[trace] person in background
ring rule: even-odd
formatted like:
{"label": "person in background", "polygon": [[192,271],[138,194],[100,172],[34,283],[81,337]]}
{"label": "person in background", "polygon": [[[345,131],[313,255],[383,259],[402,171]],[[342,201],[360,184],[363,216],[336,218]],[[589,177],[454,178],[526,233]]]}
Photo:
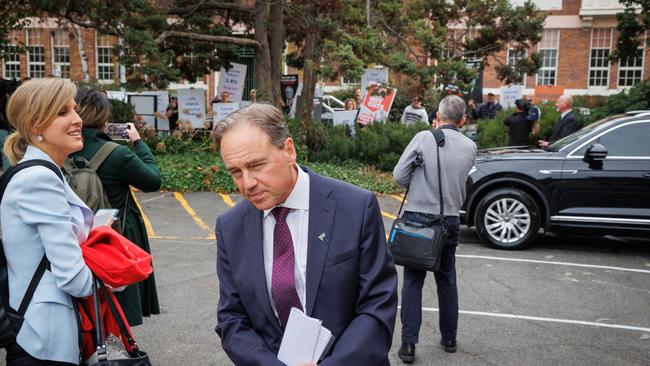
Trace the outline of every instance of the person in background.
{"label": "person in background", "polygon": [[355,88],[354,93],[354,99],[355,101],[357,106],[361,106],[362,104],[362,100],[363,96],[360,88]]}
{"label": "person in background", "polygon": [[546,148],[551,144],[558,140],[563,138],[579,130],[580,126],[578,123],[572,110],[573,106],[572,96],[567,95],[561,95],[558,99],[555,105],[556,108],[561,114],[559,121],[554,126],[552,130],[551,135],[548,141],[542,140],[538,140],[539,147]]}
{"label": "person in background", "polygon": [[257,101],[257,93],[256,89],[251,89],[249,93],[249,99],[251,103],[256,103]]}
{"label": "person in background", "polygon": [[220,95],[216,96],[212,99],[211,104],[218,103],[229,103],[230,101],[230,95],[228,91],[223,91]]}
{"label": "person in background", "polygon": [[539,122],[530,121],[527,117],[528,108],[533,108],[528,103],[527,99],[523,98],[515,100],[515,112],[510,116],[505,119],[504,124],[509,128],[509,139],[508,146],[530,146],[530,137],[531,133],[538,133],[539,129]]}
{"label": "person in background", "polygon": [[[437,219],[440,212],[438,174],[442,173],[441,177],[444,206],[443,212],[448,234],[447,242],[443,247],[439,271],[433,273],[436,282],[439,312],[440,343],[446,352],[452,353],[456,351],[458,316],[458,292],[456,282],[455,255],[460,229],[459,211],[466,197],[466,181],[476,158],[477,146],[459,130],[466,120],[464,99],[454,95],[445,97],[440,103],[435,126],[443,131],[446,142],[440,149],[438,157],[435,138],[429,129],[415,135],[402,154],[393,171],[393,176],[397,183],[404,187],[410,186],[408,200],[403,218],[413,222],[428,226]],[[398,352],[398,357],[409,364],[415,360],[415,345],[418,343],[422,317],[422,289],[427,272],[404,267],[401,310],[400,314],[402,323],[402,344]],[[414,161],[420,155],[423,161],[423,169],[414,170]],[[440,172],[437,166],[440,157]]]}
{"label": "person in background", "polygon": [[[152,253],[141,213],[131,192],[131,186],[145,192],[152,192],[160,189],[161,179],[159,168],[153,155],[133,124],[129,123],[129,127],[126,131],[128,135],[128,142],[133,144],[133,151],[125,146],[116,147],[96,171],[101,181],[112,207],[119,210],[119,217],[125,220],[123,235],[147,252]],[[85,142],[82,150],[71,156],[82,156],[90,161],[103,145],[112,140],[107,134],[107,124],[111,115],[111,105],[105,97],[95,90],[85,88],[80,90],[75,98],[83,121],[83,137]],[[160,313],[154,272],[145,281],[129,286],[124,290],[115,294],[130,325],[134,326],[142,324],[142,317]]]}
{"label": "person in background", "polygon": [[351,110],[355,110],[357,109],[357,105],[354,99],[350,98],[345,101],[345,110],[347,111]]}
{"label": "person in background", "polygon": [[484,103],[477,108],[476,107],[474,100],[469,100],[468,105],[472,113],[472,118],[477,120],[480,119],[494,119],[497,113],[503,109],[500,103],[497,102],[495,94],[491,93],[487,93],[488,101]]}
{"label": "person in background", "polygon": [[169,100],[168,106],[166,110],[166,117],[168,118],[170,131],[176,130],[179,128],[178,123],[178,101],[176,96],[171,96]]}
{"label": "person in background", "polygon": [[407,124],[414,124],[421,121],[424,122],[428,122],[428,115],[426,111],[423,107],[421,103],[421,99],[418,97],[414,97],[411,104],[404,109],[401,119],[401,123]]}
{"label": "person in background", "polygon": [[[8,183],[0,207],[0,221],[3,227],[2,240],[7,262],[10,308],[17,310],[39,264],[45,259],[49,262],[49,269],[45,270],[26,312],[15,342],[7,347],[6,366],[79,365],[79,331],[73,299],[90,296],[92,292],[93,274],[84,261],[80,246],[87,238],[93,223],[93,213],[64,180],[45,166],[33,166],[20,171]],[[7,107],[7,118],[15,130],[5,141],[4,152],[12,164],[39,159],[55,164],[59,171],[68,155],[82,149],[84,142],[81,134],[82,120],[76,112],[75,94],[77,89],[71,81],[58,78],[43,78],[25,82],[12,94]]]}
{"label": "person in background", "polygon": [[291,308],[295,307],[318,320],[335,336],[335,343],[320,365],[345,365],[388,366],[397,306],[397,274],[385,240],[384,227],[377,199],[373,193],[347,183],[321,176],[297,164],[295,146],[282,112],[272,105],[257,103],[233,112],[214,128],[215,141],[226,167],[243,198],[234,208],[219,216],[215,228],[217,240],[217,271],[219,286],[219,299],[216,331],[220,338],[222,347],[235,365],[283,366],[277,356]]}

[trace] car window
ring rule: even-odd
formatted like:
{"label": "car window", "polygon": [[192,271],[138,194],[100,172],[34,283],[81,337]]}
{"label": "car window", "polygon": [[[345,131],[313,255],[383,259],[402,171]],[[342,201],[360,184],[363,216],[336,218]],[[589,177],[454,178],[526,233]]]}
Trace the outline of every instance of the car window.
{"label": "car window", "polygon": [[[650,126],[650,122],[643,122],[626,125],[608,132],[592,142],[602,144],[607,150],[607,157],[650,157]],[[583,156],[586,150],[591,144],[591,143],[579,149],[574,155]]]}
{"label": "car window", "polygon": [[606,129],[611,123],[609,122],[621,117],[623,115],[613,115],[588,125],[577,131],[557,141],[548,147],[548,151],[560,151],[570,145],[588,135],[594,133],[598,133],[599,130]]}

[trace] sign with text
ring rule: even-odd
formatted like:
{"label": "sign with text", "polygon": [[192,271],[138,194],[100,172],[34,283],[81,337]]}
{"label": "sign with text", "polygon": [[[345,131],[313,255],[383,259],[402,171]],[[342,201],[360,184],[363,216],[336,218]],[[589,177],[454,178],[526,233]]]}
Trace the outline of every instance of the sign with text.
{"label": "sign with text", "polygon": [[553,101],[557,100],[560,96],[564,94],[564,86],[535,86],[535,94],[533,99],[533,103],[538,104],[545,101]]}
{"label": "sign with text", "polygon": [[212,109],[214,113],[213,122],[218,123],[230,114],[240,109],[240,103],[212,103]]}
{"label": "sign with text", "polygon": [[295,112],[294,106],[296,99],[296,95],[298,95],[299,83],[299,75],[281,75],[281,91],[284,105],[283,112],[287,115],[291,114],[292,108]]}
{"label": "sign with text", "polygon": [[178,96],[178,100],[179,122],[184,121],[189,121],[193,128],[205,128],[205,104],[206,106],[204,90],[202,89],[178,89],[177,92]]}
{"label": "sign with text", "polygon": [[388,69],[383,68],[381,69],[365,69],[361,82],[361,89],[362,95],[366,93],[368,86],[373,83],[376,84],[388,83]]}
{"label": "sign with text", "polygon": [[396,95],[397,89],[383,87],[377,84],[370,84],[369,88],[363,99],[357,118],[357,122],[364,125],[368,125],[377,122],[384,122],[388,117],[391,107]]}
{"label": "sign with text", "polygon": [[241,101],[244,88],[247,66],[243,64],[231,63],[232,67],[228,70],[222,68],[219,73],[219,80],[217,92],[217,96],[221,96],[223,91],[227,91],[230,97],[230,101],[235,102]]}
{"label": "sign with text", "polygon": [[513,85],[509,86],[500,88],[500,103],[504,109],[515,108],[515,100],[523,98],[523,86],[519,85]]}

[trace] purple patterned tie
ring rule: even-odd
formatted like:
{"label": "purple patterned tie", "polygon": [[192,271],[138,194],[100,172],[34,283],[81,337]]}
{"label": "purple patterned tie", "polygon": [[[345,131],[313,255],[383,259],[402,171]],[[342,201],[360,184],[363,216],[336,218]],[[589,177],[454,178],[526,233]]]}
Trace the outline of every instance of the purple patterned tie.
{"label": "purple patterned tie", "polygon": [[289,208],[283,207],[276,207],[272,211],[276,221],[274,233],[273,261],[271,290],[273,301],[281,323],[285,328],[292,306],[302,310],[302,307],[295,286],[294,270],[295,266],[294,251],[293,243],[290,230],[286,222],[286,218],[289,212]]}

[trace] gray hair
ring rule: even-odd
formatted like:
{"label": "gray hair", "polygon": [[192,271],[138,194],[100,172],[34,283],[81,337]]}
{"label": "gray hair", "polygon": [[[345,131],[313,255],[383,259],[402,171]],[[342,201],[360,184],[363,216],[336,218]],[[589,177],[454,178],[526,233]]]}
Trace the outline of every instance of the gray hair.
{"label": "gray hair", "polygon": [[224,134],[230,130],[242,124],[246,124],[258,127],[268,135],[273,145],[279,148],[283,148],[287,138],[291,137],[289,129],[282,112],[276,107],[267,103],[256,103],[240,109],[230,114],[221,121],[214,125],[213,136],[217,149],[220,149],[220,144]]}
{"label": "gray hair", "polygon": [[441,100],[438,111],[440,115],[440,119],[444,121],[449,121],[453,122],[457,124],[461,122],[461,121],[465,115],[466,107],[465,103],[463,99],[455,95],[450,95]]}

